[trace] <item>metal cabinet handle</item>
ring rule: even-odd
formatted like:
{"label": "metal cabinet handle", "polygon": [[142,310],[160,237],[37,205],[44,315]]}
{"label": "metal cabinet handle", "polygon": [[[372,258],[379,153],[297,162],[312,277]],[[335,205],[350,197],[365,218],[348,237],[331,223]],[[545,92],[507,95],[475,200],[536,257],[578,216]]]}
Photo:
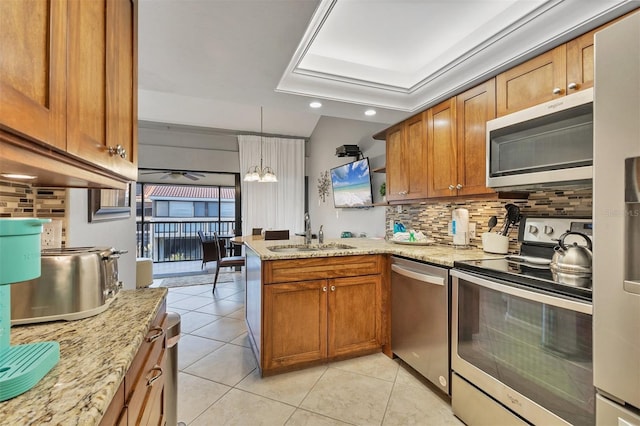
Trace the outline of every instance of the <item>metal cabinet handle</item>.
{"label": "metal cabinet handle", "polygon": [[146,340],[150,343],[156,340],[164,335],[164,331],[163,328],[159,327],[155,327],[150,330],[151,331],[155,331],[156,333],[150,336],[148,336]]}
{"label": "metal cabinet handle", "polygon": [[454,190],[455,188],[455,186],[451,184],[448,186],[449,191],[450,190]]}
{"label": "metal cabinet handle", "polygon": [[445,278],[441,277],[418,272],[408,269],[407,269],[395,264],[391,265],[392,271],[409,278],[420,281],[425,283],[443,286],[445,285]]}
{"label": "metal cabinet handle", "polygon": [[569,83],[567,87],[568,87],[569,90],[574,90],[578,89],[578,84],[574,82],[570,82],[572,83]]}
{"label": "metal cabinet handle", "polygon": [[322,289],[324,293],[325,292],[327,291],[327,287],[325,286],[324,285]]}
{"label": "metal cabinet handle", "polygon": [[335,291],[336,288],[333,284],[331,287],[331,291]]}
{"label": "metal cabinet handle", "polygon": [[157,366],[155,366],[149,371],[156,372],[158,373],[148,379],[147,384],[147,386],[152,386],[154,382],[158,380],[163,374],[163,371],[161,367]]}
{"label": "metal cabinet handle", "polygon": [[457,189],[459,190],[463,188],[463,185],[461,184],[457,184],[456,186],[456,190]]}
{"label": "metal cabinet handle", "polygon": [[402,195],[407,195],[408,192],[406,191],[401,191],[397,194]]}
{"label": "metal cabinet handle", "polygon": [[126,159],[127,155],[126,151],[123,146],[118,144],[114,147],[112,146],[108,148],[108,151],[111,156],[117,155],[124,159]]}
{"label": "metal cabinet handle", "polygon": [[556,95],[562,94],[562,89],[558,87],[557,87],[552,90],[552,92],[555,96]]}

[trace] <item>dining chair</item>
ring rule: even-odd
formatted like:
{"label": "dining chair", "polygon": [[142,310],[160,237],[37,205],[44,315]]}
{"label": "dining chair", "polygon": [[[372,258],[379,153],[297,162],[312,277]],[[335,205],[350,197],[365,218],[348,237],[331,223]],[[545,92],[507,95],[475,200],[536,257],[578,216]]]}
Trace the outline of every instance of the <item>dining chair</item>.
{"label": "dining chair", "polygon": [[289,230],[265,230],[264,240],[287,240],[290,238],[289,235]]}
{"label": "dining chair", "polygon": [[[220,255],[222,251],[219,250],[217,259],[216,264],[216,268],[214,280],[213,285],[213,293],[215,290],[219,273],[221,267],[241,267],[245,265],[245,260],[244,256],[226,256],[226,249],[225,252],[225,256]],[[218,236],[218,234],[214,232],[214,238],[219,247],[221,242]],[[221,243],[224,244],[224,241]]]}
{"label": "dining chair", "polygon": [[218,240],[217,242],[215,238],[210,238],[206,237],[202,230],[197,231],[201,244],[202,258],[202,262],[201,269],[204,269],[205,264],[208,262],[216,262],[219,256],[225,257],[226,253],[226,248],[223,240]]}

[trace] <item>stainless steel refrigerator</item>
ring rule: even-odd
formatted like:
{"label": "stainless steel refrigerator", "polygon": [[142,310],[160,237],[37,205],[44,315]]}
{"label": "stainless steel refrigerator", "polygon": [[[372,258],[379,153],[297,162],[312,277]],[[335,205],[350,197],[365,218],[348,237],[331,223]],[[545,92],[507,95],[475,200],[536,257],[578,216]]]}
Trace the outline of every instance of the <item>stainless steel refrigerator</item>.
{"label": "stainless steel refrigerator", "polygon": [[593,288],[594,384],[596,388],[596,425],[640,425],[640,11],[597,33],[595,37],[594,130],[594,192],[593,221],[594,225]]}

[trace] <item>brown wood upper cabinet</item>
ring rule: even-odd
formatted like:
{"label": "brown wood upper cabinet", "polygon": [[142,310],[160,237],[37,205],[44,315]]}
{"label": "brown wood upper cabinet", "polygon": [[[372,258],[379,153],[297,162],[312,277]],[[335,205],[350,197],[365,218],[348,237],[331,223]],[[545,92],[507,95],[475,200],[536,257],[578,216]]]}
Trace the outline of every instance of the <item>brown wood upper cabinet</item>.
{"label": "brown wood upper cabinet", "polygon": [[[35,0],[27,2],[19,0],[0,1],[0,14],[3,23],[0,41],[0,128],[12,135],[2,139],[25,148],[24,140],[34,143],[34,147],[52,147],[56,150],[50,155],[65,154],[72,161],[77,161],[80,169],[89,171],[93,166],[103,177],[105,172],[132,180],[137,179],[137,23],[137,3],[127,0],[57,1]],[[40,153],[46,156],[46,151],[40,149]]]}
{"label": "brown wood upper cabinet", "polygon": [[497,115],[501,116],[533,106],[553,99],[557,97],[566,95],[566,44],[557,47],[496,76]]}
{"label": "brown wood upper cabinet", "polygon": [[594,78],[593,65],[594,41],[594,34],[609,24],[604,25],[517,66],[497,76],[497,115],[501,116],[563,96],[588,88],[593,87]]}
{"label": "brown wood upper cabinet", "polygon": [[465,195],[494,194],[493,190],[486,187],[486,121],[496,118],[495,93],[495,80],[492,79],[456,96],[456,106],[457,162],[457,177],[455,195]]}
{"label": "brown wood upper cabinet", "polygon": [[491,79],[455,97],[441,103],[427,110],[428,173],[429,179],[428,198],[486,194],[491,194],[495,192],[486,187],[486,121],[495,118],[495,80]]}
{"label": "brown wood upper cabinet", "polygon": [[137,180],[137,134],[136,127],[137,115],[135,73],[136,50],[134,6],[130,0],[93,0],[89,2],[72,0],[69,4],[68,81],[68,110],[67,152],[92,163],[134,180]]}
{"label": "brown wood upper cabinet", "polygon": [[435,197],[455,195],[457,180],[456,123],[456,105],[454,97],[427,110],[427,114],[428,178],[428,197]]}
{"label": "brown wood upper cabinet", "polygon": [[428,196],[427,152],[426,131],[426,113],[421,113],[389,129],[386,136],[387,144],[387,177],[387,201],[396,201],[422,199]]}
{"label": "brown wood upper cabinet", "polygon": [[27,2],[20,0],[0,1],[0,16],[2,16],[2,29],[0,33],[0,100],[0,128],[9,129],[15,133],[60,149],[66,149],[66,59],[65,51],[67,40],[67,1],[36,0]]}

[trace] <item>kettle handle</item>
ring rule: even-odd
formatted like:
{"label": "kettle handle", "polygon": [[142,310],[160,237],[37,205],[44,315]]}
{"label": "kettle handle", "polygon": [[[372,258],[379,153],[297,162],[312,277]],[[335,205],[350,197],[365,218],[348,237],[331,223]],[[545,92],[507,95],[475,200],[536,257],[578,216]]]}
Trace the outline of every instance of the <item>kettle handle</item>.
{"label": "kettle handle", "polygon": [[592,251],[592,244],[591,240],[586,234],[578,232],[572,231],[568,231],[566,232],[560,236],[559,241],[559,245],[563,250],[567,250],[567,248],[564,243],[564,240],[566,236],[571,235],[576,235],[580,236],[585,240],[587,244],[587,248],[591,251]]}

